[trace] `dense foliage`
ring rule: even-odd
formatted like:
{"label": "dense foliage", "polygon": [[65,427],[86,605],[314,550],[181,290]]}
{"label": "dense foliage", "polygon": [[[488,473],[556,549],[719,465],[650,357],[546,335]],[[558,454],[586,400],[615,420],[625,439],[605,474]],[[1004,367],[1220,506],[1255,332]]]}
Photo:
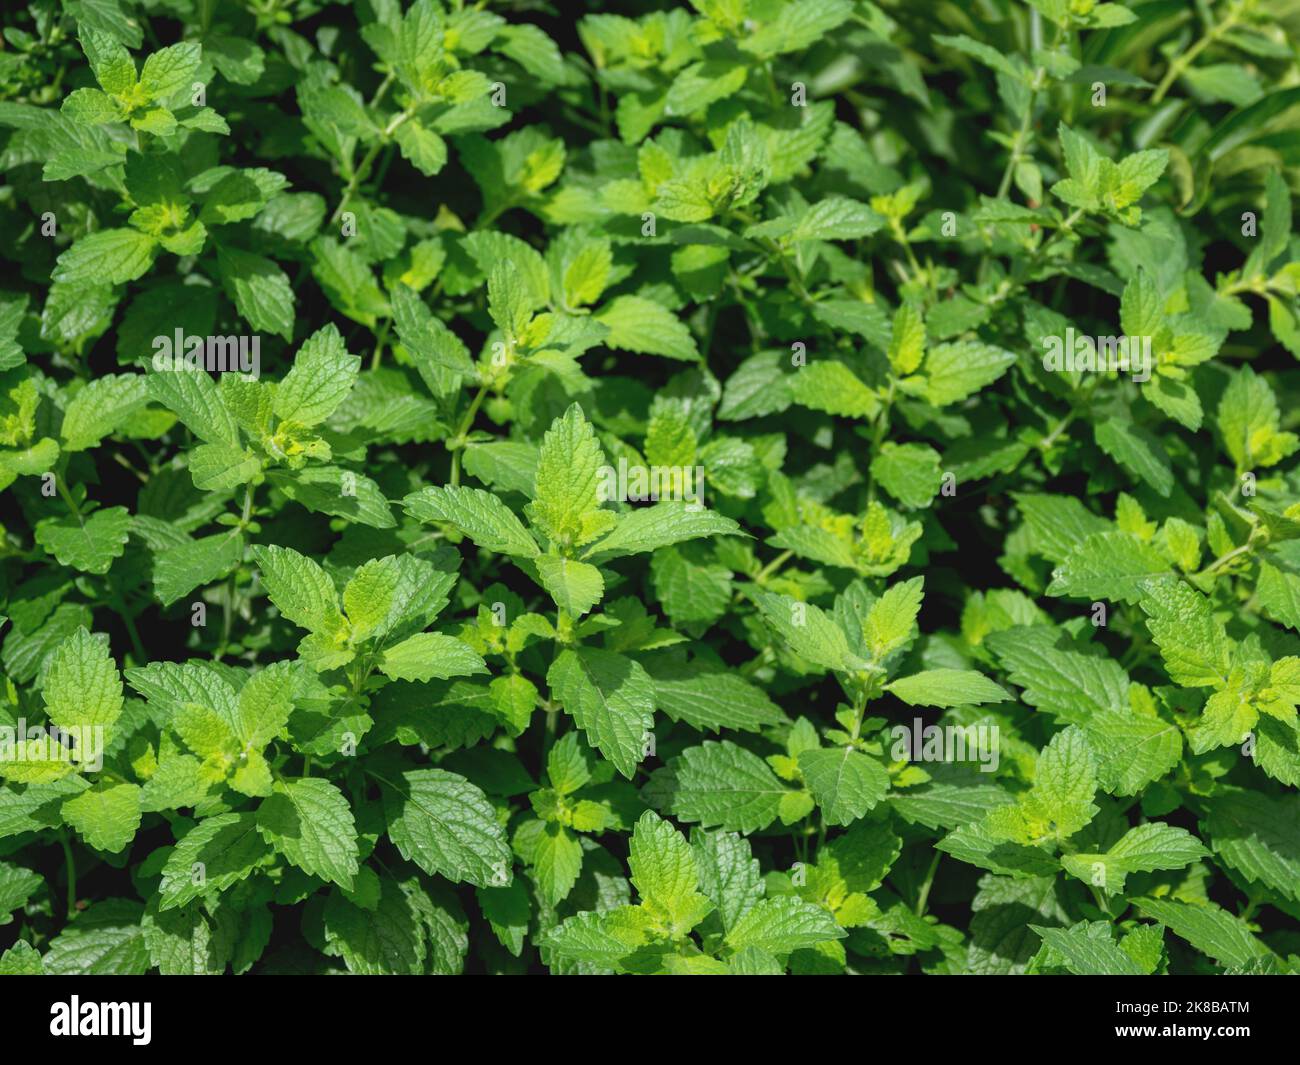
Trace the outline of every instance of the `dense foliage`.
{"label": "dense foliage", "polygon": [[0,253],[7,266],[0,301],[0,665],[0,972],[1281,973],[1300,967],[1300,538],[1298,248],[1289,230],[1300,104],[1293,0],[988,0],[696,0],[680,3],[244,0],[42,0],[7,7],[0,63]]}

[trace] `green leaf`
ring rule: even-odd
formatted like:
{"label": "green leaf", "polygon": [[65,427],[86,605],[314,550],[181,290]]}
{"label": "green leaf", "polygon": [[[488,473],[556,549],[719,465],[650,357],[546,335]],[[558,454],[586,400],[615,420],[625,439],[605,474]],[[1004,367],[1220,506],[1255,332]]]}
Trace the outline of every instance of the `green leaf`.
{"label": "green leaf", "polygon": [[329,953],[342,957],[349,972],[359,975],[415,975],[422,974],[426,951],[426,943],[412,901],[390,877],[380,877],[380,891],[374,905],[370,907],[355,905],[340,893],[332,892],[327,899],[323,912],[325,946]]}
{"label": "green leaf", "polygon": [[[23,867],[6,863],[0,863],[0,925],[11,923],[14,911],[21,909],[44,882],[43,878]],[[0,958],[0,974],[4,974],[3,961]]]}
{"label": "green leaf", "polygon": [[724,931],[728,931],[762,898],[764,891],[759,862],[753,857],[748,841],[738,834],[719,831],[707,832],[692,830],[691,842],[695,855],[700,887],[714,903]]}
{"label": "green leaf", "polygon": [[76,830],[91,847],[110,853],[120,852],[131,843],[141,822],[140,787],[132,783],[112,783],[104,781],[63,802],[62,813],[68,824]]}
{"label": "green leaf", "polygon": [[1149,822],[1130,829],[1104,853],[1075,853],[1062,856],[1062,866],[1075,877],[1112,894],[1122,893],[1128,873],[1181,868],[1209,854],[1199,840],[1184,829],[1158,822]]}
{"label": "green leaf", "polygon": [[752,596],[768,623],[789,645],[796,654],[814,664],[830,670],[853,670],[866,668],[869,664],[850,652],[847,637],[837,624],[815,605],[798,601],[791,597],[767,592],[752,592]]}
{"label": "green leaf", "polygon": [[1074,724],[1085,725],[1099,714],[1128,711],[1129,677],[1116,661],[1101,654],[1086,653],[1061,630],[1048,626],[1014,626],[988,635],[983,642],[997,657],[1013,683],[1021,687],[1023,702]]}
{"label": "green leaf", "polygon": [[352,810],[347,799],[334,784],[321,778],[305,777],[274,783],[272,794],[263,801],[256,812],[257,829],[265,840],[297,867],[310,874],[351,890],[359,867],[358,837]]}
{"label": "green leaf", "polygon": [[1241,368],[1224,391],[1216,415],[1216,421],[1228,452],[1234,461],[1238,473],[1274,465],[1294,452],[1300,445],[1300,438],[1293,433],[1279,432],[1280,412],[1272,390],[1264,379],[1258,376],[1247,366]]}
{"label": "green leaf", "polygon": [[254,330],[265,330],[289,340],[293,330],[295,300],[288,277],[271,259],[222,244],[218,248],[218,264],[223,282],[241,315]]}
{"label": "green leaf", "polygon": [[250,449],[216,444],[206,444],[196,447],[190,457],[189,468],[196,488],[206,491],[225,491],[247,483],[259,475],[262,469],[262,462]]}
{"label": "green leaf", "polygon": [[974,341],[961,341],[934,346],[927,354],[922,369],[922,394],[927,401],[936,406],[944,406],[964,399],[1001,377],[1015,360],[1014,354],[1002,348]]}
{"label": "green leaf", "polygon": [[429,487],[407,496],[403,501],[403,507],[410,516],[421,522],[446,522],[468,536],[479,546],[501,553],[532,558],[540,554],[540,550],[521,522],[499,498],[484,490],[465,487],[446,486],[441,488]]}
{"label": "green leaf", "polygon": [[689,329],[670,310],[648,299],[636,296],[618,296],[595,315],[595,319],[610,330],[604,342],[610,348],[644,354],[653,354],[686,361],[699,360],[699,352]]}
{"label": "green leaf", "polygon": [[641,898],[641,904],[670,938],[679,938],[697,925],[713,908],[712,902],[698,891],[699,875],[694,852],[679,832],[653,812],[647,810],[636,823],[632,835],[628,861],[632,883]]}
{"label": "green leaf", "polygon": [[440,320],[435,317],[420,297],[404,284],[399,284],[393,289],[392,298],[394,324],[401,342],[410,354],[427,385],[434,391],[434,374],[445,371],[461,377],[474,378],[477,372],[465,346]]}
{"label": "green leaf", "polygon": [[49,659],[42,690],[47,714],[53,723],[65,728],[110,728],[121,715],[123,704],[123,689],[121,677],[109,650],[108,638],[101,634],[90,635],[83,627],[58,645]]}
{"label": "green leaf", "polygon": [[251,813],[224,813],[206,818],[190,829],[178,841],[163,867],[159,909],[165,911],[185,905],[195,899],[223,891],[251,875],[271,852],[258,832],[255,815]]}
{"label": "green leaf", "polygon": [[251,552],[262,573],[262,580],[272,601],[286,619],[315,633],[331,634],[341,631],[345,624],[339,608],[338,594],[331,579],[317,563],[291,548],[256,545]]}
{"label": "green leaf", "polygon": [[749,947],[756,947],[774,954],[784,954],[800,949],[810,948],[827,941],[843,938],[848,933],[839,927],[829,912],[794,896],[777,896],[758,901],[735,925],[726,936],[727,947],[737,951]]}
{"label": "green leaf", "polygon": [[52,276],[53,281],[72,284],[99,283],[120,284],[140,278],[152,265],[157,245],[153,237],[132,228],[118,228],[98,231],[82,237],[60,255]]}
{"label": "green leaf", "polygon": [[540,582],[560,609],[572,616],[579,617],[589,612],[604,597],[605,585],[600,572],[594,565],[553,555],[541,555],[535,561]]}
{"label": "green leaf", "polygon": [[942,668],[925,671],[898,679],[886,685],[885,689],[909,705],[948,707],[1005,701],[1010,697],[1004,689],[977,671]]}
{"label": "green leaf", "polygon": [[1141,586],[1140,605],[1147,616],[1147,626],[1160,651],[1165,667],[1174,683],[1187,687],[1220,687],[1225,683],[1229,671],[1230,645],[1222,623],[1215,618],[1209,600],[1185,583],[1171,577],[1145,581]]}
{"label": "green leaf", "polygon": [[238,447],[240,441],[238,425],[232,413],[226,408],[210,375],[205,372],[176,369],[150,373],[145,380],[150,398],[175,413],[182,423],[198,438],[209,443]]}
{"label": "green leaf", "polygon": [[1097,445],[1121,465],[1163,497],[1169,496],[1174,486],[1172,463],[1159,437],[1144,427],[1120,418],[1111,418],[1093,427]]}
{"label": "green leaf", "polygon": [[165,101],[183,89],[188,90],[201,61],[201,47],[198,42],[189,41],[164,48],[150,55],[145,61],[140,71],[139,86],[150,100]]}
{"label": "green leaf", "polygon": [[30,976],[43,975],[44,971],[42,956],[24,940],[19,940],[0,956],[0,976]]}
{"label": "green leaf", "polygon": [[427,681],[434,678],[441,679],[489,672],[483,660],[469,645],[454,637],[436,633],[419,633],[383,651],[377,667],[385,675],[395,680]]}
{"label": "green leaf", "polygon": [[1116,600],[1127,603],[1137,603],[1141,597],[1146,583],[1170,572],[1170,564],[1159,552],[1129,532],[1108,531],[1089,535],[1054,571],[1046,594],[1103,601]]}
{"label": "green leaf", "polygon": [[797,755],[799,768],[828,825],[848,825],[876,806],[884,797],[889,787],[889,775],[885,768],[873,758],[846,746],[841,748],[806,750]]}
{"label": "green leaf", "polygon": [[381,779],[388,836],[404,857],[431,875],[441,875],[455,883],[467,882],[480,887],[506,886],[512,879],[510,851],[493,809],[482,790],[458,774],[439,769],[420,769],[403,772],[398,780]]}
{"label": "green leaf", "polygon": [[656,707],[673,720],[685,722],[699,729],[716,732],[725,727],[756,733],[766,726],[778,724],[784,719],[783,712],[760,687],[721,667],[711,667],[697,662],[675,667],[665,665],[648,667],[655,689]]}
{"label": "green leaf", "polygon": [[1162,899],[1142,898],[1133,901],[1143,916],[1158,921],[1220,965],[1241,967],[1270,954],[1266,946],[1252,935],[1244,922],[1213,903],[1195,905],[1184,902]]}
{"label": "green leaf", "polygon": [[[581,872],[583,861],[583,847],[578,838],[562,825],[552,822],[533,821],[522,827],[515,841],[515,846],[532,868],[533,877],[544,896],[553,906],[569,896]],[[523,830],[530,827],[532,831],[527,833]]]}
{"label": "green leaf", "polygon": [[732,519],[683,501],[665,501],[649,507],[637,508],[620,516],[612,532],[586,551],[588,557],[595,555],[603,560],[641,553],[693,539],[741,533],[740,526]]}
{"label": "green leaf", "polygon": [[352,470],[334,466],[313,466],[293,472],[270,470],[267,475],[269,481],[289,498],[312,511],[344,517],[356,523],[379,529],[393,528],[396,524],[387,499],[379,485],[367,477]]}
{"label": "green leaf", "polygon": [[153,580],[156,595],[165,606],[170,605],[200,586],[206,586],[227,576],[243,560],[244,540],[240,533],[232,531],[170,545],[155,554]]}
{"label": "green leaf", "polygon": [[760,757],[728,741],[706,741],[699,746],[688,748],[669,763],[670,774],[657,771],[666,808],[681,821],[748,833],[767,827],[777,818],[784,797],[789,793]]}
{"label": "green leaf", "polygon": [[928,506],[941,489],[943,474],[939,453],[926,446],[915,444],[898,445],[887,441],[872,461],[870,471],[873,478],[898,501],[908,507],[917,508]]}
{"label": "green leaf", "polygon": [[103,438],[116,430],[148,400],[144,379],[138,374],[106,375],[95,379],[75,395],[66,408],[61,431],[64,451],[81,451],[97,446]]}
{"label": "green leaf", "polygon": [[1088,823],[1097,809],[1091,802],[1096,792],[1096,765],[1095,756],[1083,732],[1074,727],[1070,727],[1055,735],[1040,754],[1033,788],[1023,802],[1028,815],[1053,824],[1058,838],[1065,838]]}
{"label": "green leaf", "polygon": [[137,78],[135,65],[121,39],[115,34],[106,32],[89,21],[87,25],[79,27],[79,39],[97,81],[106,92],[114,94],[124,94],[136,84]]}
{"label": "green leaf", "polygon": [[142,975],[149,967],[149,958],[140,922],[143,906],[128,899],[111,898],[96,903],[78,915],[78,919],[65,928],[50,942],[43,959],[43,970],[48,975],[79,976],[111,976]]}
{"label": "green leaf", "polygon": [[583,648],[561,650],[547,672],[547,682],[565,710],[585,734],[590,745],[598,750],[627,778],[632,778],[639,762],[645,757],[646,743],[653,730],[654,691],[651,679],[640,664],[625,656],[602,650]]}
{"label": "green leaf", "polygon": [[[1070,928],[1048,928],[1035,925],[1031,926],[1050,950],[1061,957],[1066,968],[1073,974],[1082,976],[1103,975],[1144,976],[1144,970],[1112,940],[1109,924],[1098,922],[1091,925],[1081,922]],[[1095,935],[1091,928],[1099,928]]]}
{"label": "green leaf", "polygon": [[1082,725],[1098,759],[1098,779],[1104,790],[1119,796],[1136,795],[1153,782],[1158,780],[1178,765],[1183,751],[1182,734],[1176,726],[1159,718],[1140,715],[1134,713],[1100,711]]}
{"label": "green leaf", "polygon": [[1274,797],[1232,788],[1207,798],[1201,827],[1218,859],[1252,882],[1259,883],[1295,902],[1300,894],[1300,825],[1296,820],[1297,796]]}
{"label": "green leaf", "polygon": [[794,401],[809,408],[851,418],[866,418],[875,415],[881,405],[877,395],[844,364],[840,362],[821,359],[810,363],[789,379],[789,388]]}
{"label": "green leaf", "polygon": [[409,119],[396,130],[395,139],[403,158],[407,159],[414,167],[427,177],[433,176],[440,172],[447,160],[447,151],[446,142],[435,132],[427,128],[417,119]]}
{"label": "green leaf", "polygon": [[315,333],[304,342],[295,359],[293,367],[275,389],[273,409],[277,417],[304,426],[314,426],[328,418],[346,398],[351,391],[361,364],[360,357],[349,354],[337,329],[331,324]]}
{"label": "green leaf", "polygon": [[923,598],[924,577],[916,577],[892,585],[872,604],[862,625],[863,638],[874,662],[882,663],[910,643],[916,634],[916,620]]}
{"label": "green leaf", "polygon": [[572,404],[563,415],[555,420],[544,436],[538,461],[534,499],[528,508],[529,519],[552,541],[564,549],[586,543],[614,524],[614,514],[600,510],[602,499],[604,455],[590,424],[577,404]]}

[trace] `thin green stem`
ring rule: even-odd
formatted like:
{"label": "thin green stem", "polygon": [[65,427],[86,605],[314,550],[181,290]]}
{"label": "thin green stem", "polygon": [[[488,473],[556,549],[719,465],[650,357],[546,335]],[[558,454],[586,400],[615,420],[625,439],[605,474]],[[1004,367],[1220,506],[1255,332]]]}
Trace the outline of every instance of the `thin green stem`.
{"label": "thin green stem", "polygon": [[483,229],[489,226],[502,214],[516,206],[517,204],[514,198],[510,197],[483,214],[476,223],[476,228]]}
{"label": "thin green stem", "polygon": [[1221,555],[1195,574],[1196,578],[1209,576],[1235,559],[1253,551],[1255,545],[1253,537],[1245,543]]}
{"label": "thin green stem", "polygon": [[227,581],[222,614],[222,628],[220,642],[218,647],[214,654],[214,661],[220,661],[226,653],[232,629],[233,616],[235,607],[235,576],[233,572]]}
{"label": "thin green stem", "polygon": [[120,613],[138,663],[143,665],[149,662],[149,656],[145,650],[133,617],[127,609],[125,603],[120,600],[118,602]]}
{"label": "thin green stem", "polygon": [[[1020,124],[1014,136],[1010,153],[998,186],[996,198],[1001,200],[1007,196],[1017,167],[1026,156],[1025,147],[1030,135],[1038,94],[1046,86],[1046,67],[1039,66],[1035,71],[1029,86],[1029,95]],[[981,282],[985,276],[988,260],[988,250],[982,256],[977,272],[977,277]],[[1053,51],[1058,48],[1064,35],[1064,27],[1058,27],[1051,46]],[[1040,16],[1036,10],[1030,13],[1035,25],[1034,39],[1041,39],[1038,27]]]}
{"label": "thin green stem", "polygon": [[1241,5],[1233,4],[1222,21],[1209,29],[1207,33],[1190,47],[1172,60],[1164,76],[1152,95],[1150,102],[1153,106],[1160,103],[1179,76],[1186,71],[1205,49],[1214,43],[1236,24],[1244,9]]}
{"label": "thin green stem", "polygon": [[62,470],[55,473],[56,490],[79,523],[84,524],[84,520],[79,506],[65,484]]}
{"label": "thin green stem", "polygon": [[383,351],[389,334],[391,323],[391,319],[384,319],[378,335],[376,345],[372,356],[370,369],[373,371],[379,368]]}
{"label": "thin green stem", "polygon": [[936,850],[928,868],[927,873],[922,883],[914,910],[917,917],[922,916],[925,912],[934,879],[943,853]]}
{"label": "thin green stem", "polygon": [[1006,196],[1010,188],[1015,169],[1024,157],[1023,150],[1032,124],[1033,110],[1037,94],[1044,85],[1045,68],[1038,67],[1030,84],[1030,96],[1026,104],[1024,115],[1014,137],[1010,154],[998,187],[996,198],[1001,199]]}
{"label": "thin green stem", "polygon": [[380,135],[369,148],[359,164],[352,172],[338,204],[331,218],[331,222],[337,222],[347,204],[365,179],[379,152],[389,141],[393,133],[404,123],[412,117],[413,112],[409,108],[397,114],[382,131]]}
{"label": "thin green stem", "polygon": [[458,487],[460,478],[460,455],[465,445],[465,438],[482,403],[488,388],[487,384],[483,384],[479,388],[455,433],[447,442],[448,446],[452,451],[452,461],[450,477],[450,484]]}
{"label": "thin green stem", "polygon": [[753,579],[756,584],[762,585],[769,576],[787,562],[793,555],[793,550],[786,549],[756,573]]}
{"label": "thin green stem", "polygon": [[59,837],[65,859],[67,887],[66,896],[67,916],[70,921],[76,912],[77,891],[75,862],[71,844],[65,829],[59,829]]}
{"label": "thin green stem", "polygon": [[780,107],[780,96],[775,79],[771,60],[768,60],[763,67],[764,78],[769,100],[773,107]]}
{"label": "thin green stem", "polygon": [[372,110],[380,103],[395,79],[395,73],[390,71],[381,82],[367,107]]}
{"label": "thin green stem", "polygon": [[1079,409],[1073,409],[1060,419],[1054,428],[1037,445],[1040,450],[1045,452],[1050,449],[1064,432],[1076,419],[1079,413]]}
{"label": "thin green stem", "polygon": [[[888,428],[890,413],[895,396],[897,382],[895,378],[891,376],[888,391],[876,420],[872,438],[871,453],[872,460],[880,453],[884,438]],[[876,498],[876,488],[875,479],[871,478],[868,470],[869,479],[868,499],[872,501]]]}
{"label": "thin green stem", "polygon": [[916,280],[922,277],[923,271],[911,247],[905,231],[899,219],[891,216],[890,221],[891,232],[895,240],[904,250],[911,272],[910,280]]}

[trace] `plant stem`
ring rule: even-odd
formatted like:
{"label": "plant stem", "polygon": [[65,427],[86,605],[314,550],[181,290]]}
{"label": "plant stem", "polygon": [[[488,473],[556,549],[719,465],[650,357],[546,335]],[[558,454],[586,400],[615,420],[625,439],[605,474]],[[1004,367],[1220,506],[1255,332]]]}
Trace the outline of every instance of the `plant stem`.
{"label": "plant stem", "polygon": [[385,77],[377,89],[368,106],[372,110],[379,104],[394,80],[395,76],[394,72],[390,71]]}
{"label": "plant stem", "polygon": [[1076,408],[1065,415],[1049,433],[1037,445],[1041,451],[1047,451],[1073,422],[1077,417],[1079,412]]}
{"label": "plant stem", "polygon": [[1242,6],[1233,4],[1221,23],[1210,28],[1205,35],[1184,52],[1172,60],[1165,74],[1149,101],[1151,105],[1159,104],[1177,79],[1207,47],[1214,43],[1236,23],[1242,12]]}
{"label": "plant stem", "polygon": [[125,603],[119,599],[120,614],[132,645],[132,649],[139,663],[146,665],[149,661],[149,656],[145,650],[133,617],[127,610]]}
{"label": "plant stem", "polygon": [[920,278],[923,272],[909,242],[905,231],[899,219],[891,217],[890,222],[891,232],[895,240],[903,249],[907,258],[911,272],[910,280],[916,280]]}
{"label": "plant stem", "polygon": [[[877,418],[873,433],[871,449],[871,456],[873,460],[880,452],[889,421],[890,412],[895,396],[897,381],[891,374],[889,388]],[[875,480],[871,476],[868,468],[869,485],[868,490],[868,499],[873,502],[877,494]]]}
{"label": "plant stem", "polygon": [[448,442],[448,447],[452,449],[452,461],[450,477],[450,485],[459,486],[460,474],[460,453],[465,443],[465,437],[472,425],[475,416],[485,396],[488,386],[484,383],[479,389],[456,431],[454,435]]}
{"label": "plant stem", "polygon": [[1210,575],[1236,558],[1253,551],[1254,547],[1253,537],[1246,543],[1235,548],[1218,557],[1197,573],[1194,577],[1202,577]]}
{"label": "plant stem", "polygon": [[806,305],[811,306],[815,301],[806,288],[800,276],[784,251],[775,240],[761,240],[760,244],[771,256],[775,256],[783,271],[786,275],[792,289],[801,301]]}
{"label": "plant stem", "polygon": [[67,887],[66,897],[67,901],[67,916],[70,921],[76,913],[76,868],[72,848],[65,829],[59,829],[59,836],[65,859]]}
{"label": "plant stem", "polygon": [[331,222],[337,222],[347,204],[367,175],[379,151],[388,143],[391,136],[402,124],[412,117],[412,111],[408,108],[395,116],[382,131],[380,136],[370,147],[358,166],[353,170],[338,204],[331,218]]}
{"label": "plant stem", "polygon": [[753,578],[754,583],[761,585],[770,575],[792,557],[793,551],[787,549],[763,567]]}
{"label": "plant stem", "polygon": [[373,371],[379,368],[383,351],[385,346],[390,329],[391,323],[391,319],[385,319],[380,329],[374,351],[372,357],[370,369]]}
{"label": "plant stem", "polygon": [[778,107],[780,104],[780,95],[776,83],[772,67],[772,63],[769,59],[763,66],[764,79],[769,100],[773,107]]}
{"label": "plant stem", "polygon": [[1030,84],[1030,96],[1027,102],[1023,118],[1014,138],[1010,155],[999,183],[996,198],[1001,199],[1007,195],[1016,167],[1023,158],[1022,152],[1032,123],[1033,109],[1036,98],[1044,83],[1045,68],[1038,67]]}
{"label": "plant stem", "polygon": [[936,872],[942,856],[942,852],[936,851],[931,861],[925,878],[921,886],[914,912],[918,917],[924,914]]}
{"label": "plant stem", "polygon": [[79,507],[72,495],[65,485],[62,470],[55,473],[55,482],[58,493],[79,523],[84,526],[84,521]]}
{"label": "plant stem", "polygon": [[214,655],[214,660],[219,661],[224,657],[227,648],[232,627],[235,597],[235,576],[233,572],[228,579],[223,610],[221,640],[218,648]]}

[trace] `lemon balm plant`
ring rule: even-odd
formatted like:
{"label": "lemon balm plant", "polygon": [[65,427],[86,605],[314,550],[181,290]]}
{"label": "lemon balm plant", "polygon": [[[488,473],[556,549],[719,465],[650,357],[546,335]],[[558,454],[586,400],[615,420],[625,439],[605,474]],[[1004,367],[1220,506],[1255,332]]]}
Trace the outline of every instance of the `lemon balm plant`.
{"label": "lemon balm plant", "polygon": [[6,11],[1,65],[0,516],[0,973],[1283,974],[1300,958],[1300,478],[1295,456],[1300,261],[1291,229],[1299,102],[1291,4],[1001,0],[978,8],[863,0],[723,0],[500,4],[41,0]]}

